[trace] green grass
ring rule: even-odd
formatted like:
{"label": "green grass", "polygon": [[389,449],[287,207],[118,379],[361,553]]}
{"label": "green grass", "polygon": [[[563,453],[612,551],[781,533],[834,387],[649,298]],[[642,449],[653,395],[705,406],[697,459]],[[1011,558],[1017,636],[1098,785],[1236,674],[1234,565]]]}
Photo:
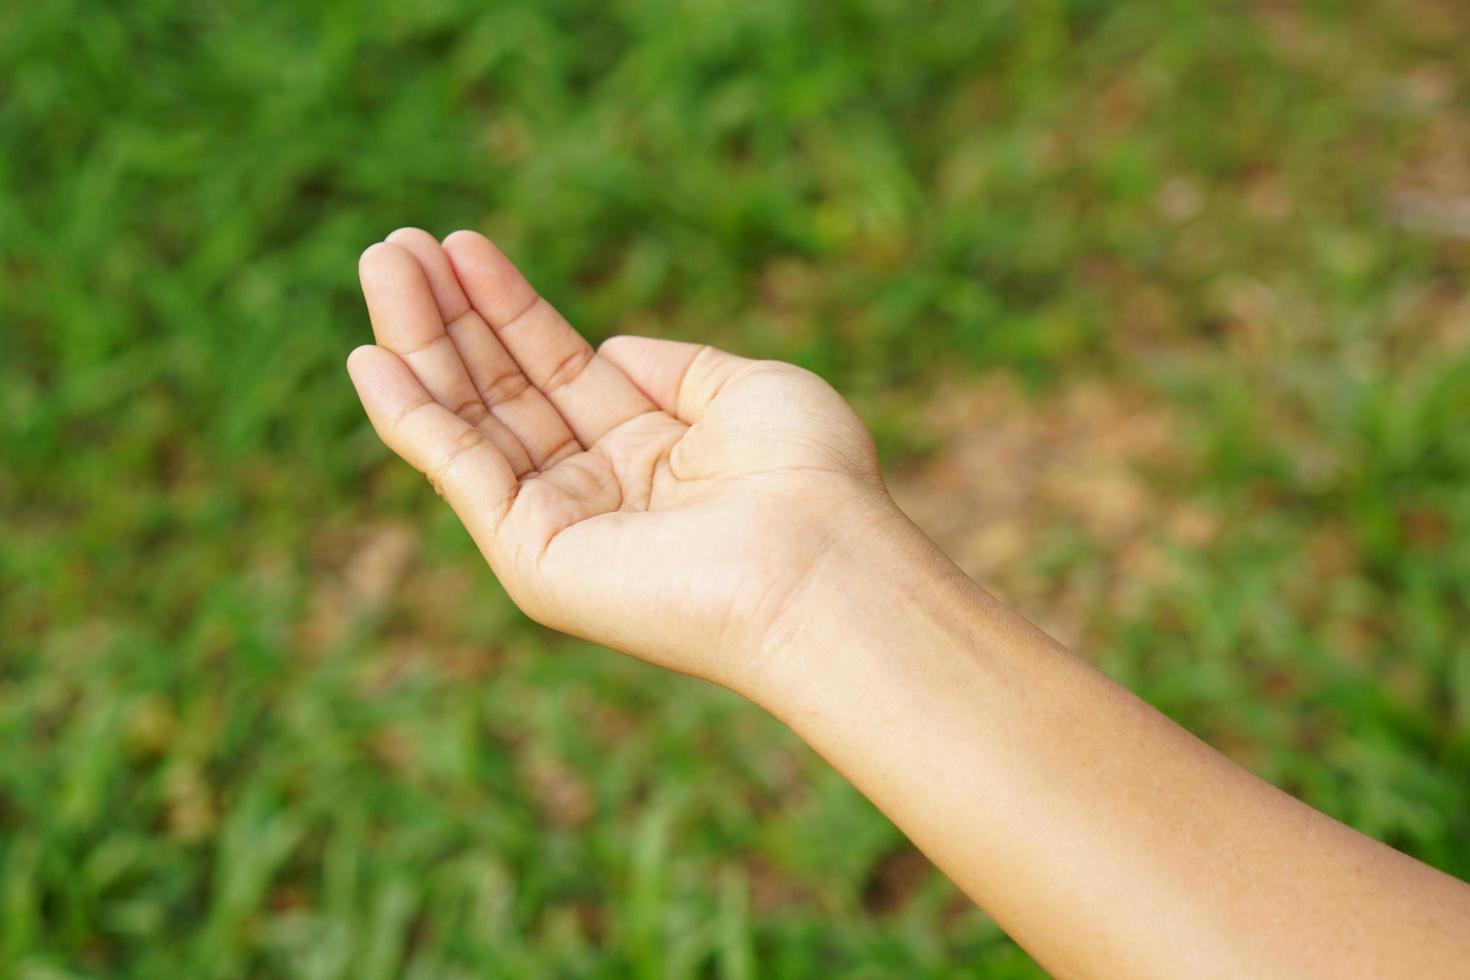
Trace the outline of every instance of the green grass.
{"label": "green grass", "polygon": [[[1179,575],[1088,611],[1092,658],[1198,732],[1312,803],[1453,873],[1470,876],[1470,315],[1470,245],[1396,227],[1384,202],[1401,186],[1470,194],[1470,78],[1459,42],[1470,29],[1461,3],[842,2],[281,4],[57,1],[0,10],[0,975],[58,977],[849,976],[1035,976],[1036,967],[936,874],[917,875],[900,834],[776,724],[723,692],[545,634],[518,617],[440,502],[378,444],[361,417],[340,362],[368,333],[353,274],[357,252],[399,224],[487,230],[590,336],[633,330],[708,340],[813,366],[856,397],[893,461],[934,446],[911,411],[937,379],[1006,370],[1045,393],[1084,374],[1145,386],[1180,419],[1182,462],[1150,476],[1161,492],[1217,514],[1221,534],[1177,555]],[[1114,557],[1082,534],[1032,561],[1064,594]]]}

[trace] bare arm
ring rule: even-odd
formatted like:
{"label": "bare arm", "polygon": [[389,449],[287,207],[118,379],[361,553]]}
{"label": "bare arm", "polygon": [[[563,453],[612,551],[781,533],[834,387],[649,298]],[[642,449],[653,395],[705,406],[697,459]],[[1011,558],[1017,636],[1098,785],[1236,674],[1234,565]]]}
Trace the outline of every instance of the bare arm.
{"label": "bare arm", "polygon": [[540,622],[735,689],[782,718],[887,813],[930,857],[1051,971],[1070,976],[1449,975],[1470,959],[1470,887],[1346,828],[1248,774],[1075,657],[970,582],[898,512],[883,487],[870,437],[847,405],[821,379],[785,364],[749,361],[706,347],[625,336],[594,351],[484,238],[461,231],[441,244],[423,232],[405,228],[364,254],[361,273],[378,345],[353,352],[348,370],[383,441],[428,476],[457,512],[513,598]]}
{"label": "bare arm", "polygon": [[[1470,963],[1470,888],[1308,807],[1242,769],[1077,658],[970,582],[904,521],[833,562],[830,580],[812,584],[811,610],[783,639],[803,655],[778,661],[791,675],[764,687],[764,703],[851,780],[1043,965],[1060,976],[1451,976]],[[880,578],[836,573],[837,566],[886,568]]]}

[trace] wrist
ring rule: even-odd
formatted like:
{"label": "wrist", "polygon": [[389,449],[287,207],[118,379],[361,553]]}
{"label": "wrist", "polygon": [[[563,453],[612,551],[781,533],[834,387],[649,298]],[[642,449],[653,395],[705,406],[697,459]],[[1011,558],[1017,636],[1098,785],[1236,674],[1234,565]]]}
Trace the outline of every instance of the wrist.
{"label": "wrist", "polygon": [[894,657],[908,657],[912,666],[973,649],[977,630],[989,629],[1000,616],[1015,616],[974,583],[884,495],[834,515],[834,528],[822,550],[756,649],[749,683],[740,692],[784,720],[817,708],[821,699],[842,695],[842,688],[870,683],[886,670]]}

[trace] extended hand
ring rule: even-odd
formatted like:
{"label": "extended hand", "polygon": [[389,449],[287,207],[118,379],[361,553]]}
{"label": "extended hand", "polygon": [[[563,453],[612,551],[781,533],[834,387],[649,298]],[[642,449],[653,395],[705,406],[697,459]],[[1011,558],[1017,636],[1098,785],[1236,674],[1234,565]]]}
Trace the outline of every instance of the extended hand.
{"label": "extended hand", "polygon": [[1047,968],[1067,976],[1451,976],[1470,955],[1470,888],[1313,811],[1219,756],[984,593],[901,517],[881,487],[870,438],[844,401],[815,376],[786,365],[748,361],[704,347],[628,337],[612,339],[596,354],[484,238],[460,231],[440,245],[422,231],[402,230],[363,255],[362,278],[380,345],[355,350],[348,365],[377,431],[446,495],[517,603],[541,622],[734,687],[784,720],[867,795]]}
{"label": "extended hand", "polygon": [[706,346],[635,337],[614,337],[594,351],[487,238],[461,230],[440,242],[418,229],[401,229],[363,253],[359,270],[378,345],[353,350],[347,365],[365,408],[382,441],[424,474],[455,510],[510,595],[525,612],[544,624],[737,689],[745,687],[769,639],[837,538],[871,519],[888,520],[896,514],[883,490],[871,437],[844,400],[817,376],[788,364],[747,360]]}

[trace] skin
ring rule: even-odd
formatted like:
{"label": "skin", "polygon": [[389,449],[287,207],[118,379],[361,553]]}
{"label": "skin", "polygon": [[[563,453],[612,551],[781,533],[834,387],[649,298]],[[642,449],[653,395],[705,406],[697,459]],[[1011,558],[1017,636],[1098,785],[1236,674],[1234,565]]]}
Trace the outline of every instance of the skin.
{"label": "skin", "polygon": [[1068,652],[964,576],[894,505],[884,488],[871,437],[845,401],[819,377],[788,364],[743,359],[702,345],[617,336],[594,351],[485,237],[461,230],[440,242],[419,229],[400,229],[364,252],[359,269],[377,344],[353,350],[347,366],[370,419],[386,445],[427,476],[455,510],[514,601],[539,623],[732,688],[781,718],[876,803],[926,854],[1048,969],[1059,976],[1449,976],[1470,962],[1470,887],[1328,818],[1241,769]]}

